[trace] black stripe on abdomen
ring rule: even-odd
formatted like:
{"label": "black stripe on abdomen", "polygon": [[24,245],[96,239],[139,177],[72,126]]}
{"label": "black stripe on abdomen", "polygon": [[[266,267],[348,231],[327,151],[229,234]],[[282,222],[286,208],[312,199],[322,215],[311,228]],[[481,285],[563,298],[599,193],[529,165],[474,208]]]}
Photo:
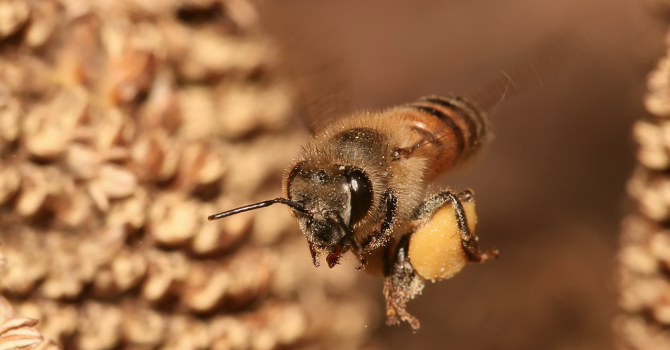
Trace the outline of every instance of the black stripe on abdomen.
{"label": "black stripe on abdomen", "polygon": [[452,96],[448,97],[436,96],[430,96],[419,99],[419,100],[437,104],[446,108],[451,109],[460,114],[463,118],[469,130],[469,141],[468,145],[469,149],[468,154],[475,149],[483,135],[485,126],[479,111],[476,107],[470,106],[471,110],[464,109],[464,108],[447,100],[447,98],[451,98],[463,104],[467,104],[467,102],[458,97]]}

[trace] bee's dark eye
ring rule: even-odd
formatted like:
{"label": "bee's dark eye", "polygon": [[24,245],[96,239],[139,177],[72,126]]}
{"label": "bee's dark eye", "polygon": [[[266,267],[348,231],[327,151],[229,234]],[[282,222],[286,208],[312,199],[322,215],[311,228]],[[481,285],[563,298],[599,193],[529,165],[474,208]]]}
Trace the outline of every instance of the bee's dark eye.
{"label": "bee's dark eye", "polygon": [[344,173],[344,174],[347,179],[351,195],[351,208],[350,225],[352,225],[363,219],[366,215],[371,206],[373,194],[371,185],[369,179],[364,172],[357,168],[347,168]]}

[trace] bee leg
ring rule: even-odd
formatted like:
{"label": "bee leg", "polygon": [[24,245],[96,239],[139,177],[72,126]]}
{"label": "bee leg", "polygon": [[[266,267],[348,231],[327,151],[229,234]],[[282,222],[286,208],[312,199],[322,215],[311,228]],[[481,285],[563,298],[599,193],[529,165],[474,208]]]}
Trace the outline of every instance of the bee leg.
{"label": "bee leg", "polygon": [[474,194],[472,190],[470,189],[466,189],[456,194],[458,200],[460,200],[462,202],[474,202]]}
{"label": "bee leg", "polygon": [[394,149],[391,155],[392,159],[395,160],[406,159],[410,157],[415,151],[422,147],[432,144],[434,144],[437,140],[432,133],[427,133],[420,129],[415,129],[415,132],[422,133],[425,138],[413,145],[414,146],[399,148],[399,147]]}
{"label": "bee leg", "polygon": [[383,292],[386,300],[386,321],[387,325],[396,325],[403,321],[408,322],[414,331],[420,328],[420,321],[408,312],[407,313],[406,306],[407,302],[420,294],[424,286],[424,279],[418,275],[415,271],[409,260],[408,254],[410,234],[402,237],[395,248],[394,253],[389,264],[387,263],[385,274],[387,276],[384,282]]}
{"label": "bee leg", "polygon": [[496,258],[498,254],[498,250],[493,248],[486,252],[479,251],[478,237],[470,231],[467,221],[467,217],[461,203],[474,201],[474,193],[470,190],[466,190],[456,194],[452,190],[447,190],[433,196],[420,205],[415,213],[415,217],[420,220],[430,220],[437,211],[448,204],[452,204],[455,216],[461,237],[463,251],[470,262],[483,262],[487,260]]}
{"label": "bee leg", "polygon": [[359,260],[360,264],[356,269],[359,270],[364,270],[366,265],[367,265],[367,254],[363,248],[362,246],[355,242],[352,243],[352,244],[354,251],[355,254]]}
{"label": "bee leg", "polygon": [[456,195],[450,191],[446,191],[447,195],[452,203],[456,219],[462,239],[462,247],[469,261],[474,262],[483,262],[492,259],[497,258],[499,251],[496,249],[492,248],[486,252],[479,251],[478,238],[475,234],[471,233],[467,221],[467,217],[463,208],[460,198],[470,201],[474,200],[473,194],[470,190],[466,190]]}
{"label": "bee leg", "polygon": [[386,213],[385,218],[381,225],[380,229],[373,233],[369,239],[362,244],[362,252],[369,252],[374,250],[387,244],[391,236],[397,211],[397,198],[393,192],[393,189],[387,189],[383,195],[386,199]]}

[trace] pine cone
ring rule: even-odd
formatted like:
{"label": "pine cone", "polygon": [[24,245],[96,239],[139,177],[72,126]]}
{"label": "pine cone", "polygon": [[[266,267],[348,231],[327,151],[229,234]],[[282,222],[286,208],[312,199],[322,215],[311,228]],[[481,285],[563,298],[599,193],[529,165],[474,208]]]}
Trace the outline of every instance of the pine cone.
{"label": "pine cone", "polygon": [[645,100],[645,104],[650,115],[634,125],[633,135],[638,144],[637,160],[638,165],[627,185],[628,194],[635,203],[637,210],[624,219],[620,245],[618,276],[620,294],[619,303],[622,312],[615,321],[615,328],[618,334],[619,347],[623,349],[670,349],[670,175],[670,107],[670,55],[660,60],[656,69],[647,78],[649,93]]}
{"label": "pine cone", "polygon": [[[19,311],[41,321],[36,328],[50,341],[40,345],[43,349],[61,344],[69,349],[194,349],[359,348],[365,346],[372,312],[368,298],[361,295],[353,269],[320,272],[311,268],[310,252],[285,208],[270,208],[215,222],[205,221],[209,214],[257,199],[278,195],[282,171],[306,136],[293,116],[297,106],[290,85],[277,71],[276,48],[260,29],[254,5],[246,0],[164,0],[158,1],[0,0],[0,232],[9,265],[0,272],[0,289]],[[9,324],[15,330],[31,329],[34,342],[38,336],[29,318]]]}

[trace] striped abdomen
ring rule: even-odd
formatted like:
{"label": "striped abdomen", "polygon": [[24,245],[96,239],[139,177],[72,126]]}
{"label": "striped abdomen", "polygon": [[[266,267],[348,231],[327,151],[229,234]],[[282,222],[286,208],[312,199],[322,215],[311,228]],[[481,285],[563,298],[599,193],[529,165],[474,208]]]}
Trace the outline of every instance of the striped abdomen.
{"label": "striped abdomen", "polygon": [[489,128],[487,115],[471,102],[457,96],[426,96],[415,102],[395,108],[403,123],[408,123],[413,133],[412,139],[417,141],[412,146],[412,156],[423,156],[429,159],[425,180],[431,180],[448,169],[467,159],[478,151],[484,142]]}

